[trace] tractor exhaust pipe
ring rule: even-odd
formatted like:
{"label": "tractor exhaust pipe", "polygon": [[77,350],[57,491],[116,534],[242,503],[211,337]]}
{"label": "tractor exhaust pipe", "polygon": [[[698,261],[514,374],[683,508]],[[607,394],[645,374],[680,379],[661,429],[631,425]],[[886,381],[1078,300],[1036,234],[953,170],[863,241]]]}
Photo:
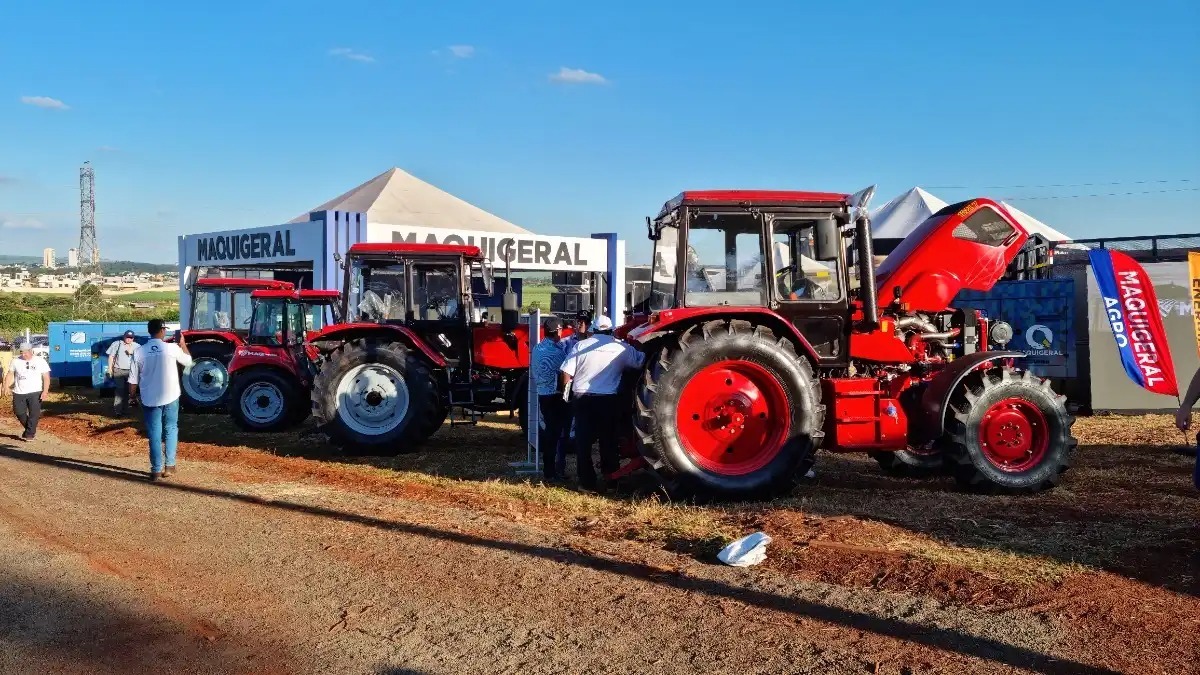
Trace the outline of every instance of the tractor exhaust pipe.
{"label": "tractor exhaust pipe", "polygon": [[876,327],[878,323],[878,304],[874,266],[873,244],[870,229],[869,219],[864,215],[858,217],[855,222],[858,254],[858,272],[861,298],[863,302],[864,326],[868,329]]}

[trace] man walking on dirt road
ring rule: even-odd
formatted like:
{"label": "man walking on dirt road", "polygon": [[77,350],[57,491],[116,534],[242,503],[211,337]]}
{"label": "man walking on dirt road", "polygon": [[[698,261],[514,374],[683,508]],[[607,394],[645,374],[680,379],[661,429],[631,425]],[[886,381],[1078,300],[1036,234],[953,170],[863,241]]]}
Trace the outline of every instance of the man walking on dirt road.
{"label": "man walking on dirt road", "polygon": [[644,361],[644,355],[626,343],[616,340],[612,335],[613,325],[610,317],[599,315],[593,322],[591,336],[578,342],[567,356],[560,369],[564,388],[569,387],[574,403],[575,435],[577,458],[577,470],[581,487],[586,490],[596,490],[597,482],[591,451],[593,443],[599,439],[601,472],[606,476],[619,469],[618,432],[621,426],[618,392],[625,370],[640,368]]}
{"label": "man walking on dirt road", "polygon": [[176,332],[177,344],[165,343],[165,327],[162,320],[154,319],[147,324],[151,339],[136,355],[128,378],[129,395],[134,397],[140,387],[142,408],[148,437],[151,469],[150,480],[155,481],[175,474],[180,390],[178,366],[191,366],[192,360],[182,333]]}
{"label": "man walking on dirt road", "polygon": [[125,331],[121,340],[112,343],[106,352],[108,357],[107,373],[114,381],[114,414],[119,417],[124,417],[129,411],[130,398],[128,384],[129,373],[133,366],[134,359],[142,347],[135,341],[135,335],[133,331]]}
{"label": "man walking on dirt road", "polygon": [[34,439],[41,414],[41,404],[46,400],[49,391],[50,369],[45,360],[34,354],[32,345],[26,341],[19,345],[19,356],[13,359],[4,374],[0,395],[12,390],[14,414],[23,427],[22,441],[29,441]]}

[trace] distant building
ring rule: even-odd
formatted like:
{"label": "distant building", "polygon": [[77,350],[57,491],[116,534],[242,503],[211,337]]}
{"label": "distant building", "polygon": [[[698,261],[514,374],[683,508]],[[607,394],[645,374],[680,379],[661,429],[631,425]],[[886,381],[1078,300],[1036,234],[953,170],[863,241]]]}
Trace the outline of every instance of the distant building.
{"label": "distant building", "polygon": [[49,269],[54,269],[56,266],[56,253],[54,248],[45,248],[43,252],[43,267]]}
{"label": "distant building", "polygon": [[68,268],[76,268],[79,266],[78,253],[75,248],[71,248],[68,252]]}

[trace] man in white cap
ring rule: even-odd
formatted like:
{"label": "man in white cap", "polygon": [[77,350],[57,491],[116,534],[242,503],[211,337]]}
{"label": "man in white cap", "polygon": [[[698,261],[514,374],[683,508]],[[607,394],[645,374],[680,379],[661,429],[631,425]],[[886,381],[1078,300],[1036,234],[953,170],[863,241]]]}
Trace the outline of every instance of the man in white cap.
{"label": "man in white cap", "polygon": [[44,359],[34,354],[32,345],[28,342],[22,342],[19,346],[19,356],[13,359],[5,372],[0,393],[12,391],[14,415],[23,426],[22,440],[29,441],[34,439],[41,414],[41,403],[46,400],[49,391],[50,368]]}
{"label": "man in white cap", "polygon": [[106,351],[108,358],[106,374],[114,380],[114,414],[120,418],[128,414],[130,398],[128,388],[128,377],[141,347],[136,341],[134,331],[128,330],[123,333],[122,340],[114,341]]}
{"label": "man in white cap", "polygon": [[581,487],[586,490],[596,490],[597,482],[591,451],[593,443],[599,440],[601,470],[603,475],[611,474],[619,468],[618,431],[621,425],[618,392],[625,370],[640,368],[644,362],[644,355],[626,343],[617,340],[612,336],[613,324],[609,317],[599,314],[593,321],[589,337],[575,344],[560,368],[564,388],[569,388],[573,401],[578,476]]}

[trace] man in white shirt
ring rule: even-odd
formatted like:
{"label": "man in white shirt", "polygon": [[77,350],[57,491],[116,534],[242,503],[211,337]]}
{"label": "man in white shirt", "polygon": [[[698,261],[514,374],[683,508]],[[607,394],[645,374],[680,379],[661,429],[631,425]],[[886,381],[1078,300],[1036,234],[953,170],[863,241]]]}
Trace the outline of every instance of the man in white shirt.
{"label": "man in white shirt", "polygon": [[573,402],[578,475],[581,487],[587,490],[596,490],[597,482],[591,451],[593,443],[599,440],[601,472],[608,476],[619,468],[618,431],[621,425],[618,393],[625,370],[640,368],[643,364],[645,356],[628,344],[617,340],[612,336],[613,324],[609,317],[600,315],[593,321],[590,337],[576,343],[567,356],[560,368],[564,389],[569,387]]}
{"label": "man in white shirt", "polygon": [[12,391],[14,414],[23,427],[22,440],[27,442],[34,439],[41,414],[41,403],[46,400],[49,391],[50,369],[48,363],[42,358],[34,354],[32,345],[26,341],[19,345],[19,356],[13,359],[4,373],[3,384],[0,393]]}
{"label": "man in white shirt", "polygon": [[147,323],[151,339],[136,355],[128,378],[129,393],[131,397],[141,390],[141,402],[150,445],[151,482],[175,474],[180,390],[178,366],[191,366],[192,360],[182,333],[176,333],[178,344],[164,342],[165,328],[163,321],[155,319]]}
{"label": "man in white shirt", "polygon": [[128,382],[129,374],[132,369],[134,360],[142,347],[135,341],[135,335],[133,331],[125,331],[121,339],[112,343],[106,352],[108,357],[107,375],[114,380],[114,414],[119,417],[125,416],[128,412],[129,407]]}

